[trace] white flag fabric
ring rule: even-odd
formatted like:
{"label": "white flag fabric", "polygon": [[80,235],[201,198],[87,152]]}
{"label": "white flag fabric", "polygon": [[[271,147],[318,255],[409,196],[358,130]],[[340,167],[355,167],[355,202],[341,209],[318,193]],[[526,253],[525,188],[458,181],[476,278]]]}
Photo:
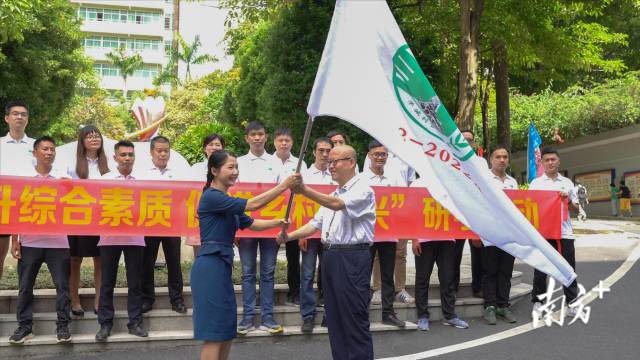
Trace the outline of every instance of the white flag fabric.
{"label": "white flag fabric", "polygon": [[571,267],[560,255],[536,230],[495,183],[485,161],[477,156],[463,137],[426,78],[406,42],[385,1],[350,1],[338,0],[308,106],[307,111],[311,117],[324,115],[337,117],[353,124],[370,134],[405,162],[413,166],[424,180],[432,196],[453,215],[482,238],[551,276],[567,286],[577,277]]}

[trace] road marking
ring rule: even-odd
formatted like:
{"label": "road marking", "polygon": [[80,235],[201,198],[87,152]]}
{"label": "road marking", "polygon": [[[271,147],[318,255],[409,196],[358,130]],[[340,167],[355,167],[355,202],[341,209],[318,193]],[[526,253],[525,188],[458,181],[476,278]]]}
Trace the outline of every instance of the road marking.
{"label": "road marking", "polygon": [[[378,360],[414,360],[425,359],[475,347],[503,340],[515,336],[526,333],[530,331],[539,329],[545,327],[534,328],[532,322],[501,332],[473,340],[422,352],[408,355],[384,358]],[[603,287],[610,288],[626,274],[640,258],[640,243],[638,243],[623,263],[606,279],[602,283]],[[597,284],[589,293],[583,302],[584,306],[588,304],[598,297],[597,292],[592,291],[601,285]]]}

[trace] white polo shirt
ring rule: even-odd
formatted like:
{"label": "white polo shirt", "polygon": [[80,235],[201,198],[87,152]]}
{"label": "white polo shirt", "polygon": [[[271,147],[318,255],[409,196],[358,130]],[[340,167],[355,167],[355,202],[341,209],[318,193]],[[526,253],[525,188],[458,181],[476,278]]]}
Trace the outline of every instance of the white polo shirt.
{"label": "white polo shirt", "polygon": [[342,244],[346,245],[363,244],[371,244],[373,241],[376,218],[375,210],[376,210],[375,194],[371,188],[361,176],[355,176],[343,186],[336,189],[331,195],[338,197],[344,201],[345,205],[345,209],[334,211],[324,207],[320,208],[314,217],[309,223],[321,232],[321,239],[324,244]]}
{"label": "white polo shirt", "polygon": [[137,179],[140,180],[148,180],[171,181],[187,181],[186,175],[185,177],[184,174],[180,174],[174,171],[168,167],[161,169],[153,165],[145,170],[138,174]]}
{"label": "white polo shirt", "polygon": [[337,185],[332,179],[331,172],[327,169],[323,171],[318,169],[314,163],[304,172],[302,173],[303,179],[304,184],[316,185]]}
{"label": "white polo shirt", "polygon": [[[288,176],[293,175],[296,171],[297,166],[298,162],[298,158],[290,154],[289,158],[284,161],[282,161],[276,154],[272,154],[273,158],[275,162],[279,165],[279,169],[275,170],[278,172],[278,178],[279,176],[278,182],[284,181]],[[307,166],[303,159],[301,166],[300,173],[303,174],[307,170]]]}
{"label": "white polo shirt", "polygon": [[[390,151],[385,168],[385,172],[392,173],[397,173],[400,179],[404,181],[405,185],[401,186],[409,186],[412,182],[416,180],[416,171],[410,166],[403,161],[392,153]],[[365,170],[370,168],[371,162],[370,158],[367,156],[365,156],[364,168]]]}
{"label": "white polo shirt", "polygon": [[[100,172],[98,165],[98,159],[91,159],[87,157],[86,160],[88,164],[88,179],[101,179],[102,175]],[[73,165],[67,166],[67,172],[71,178],[76,179],[80,179],[76,171],[76,164],[74,161]],[[110,165],[112,164],[108,164],[108,166]]]}
{"label": "white polo shirt", "polygon": [[[372,172],[370,167],[365,168],[363,172],[359,176],[365,180],[371,186],[392,187],[406,187],[406,184],[399,173],[395,172],[388,174],[386,170],[388,166],[385,166],[385,170],[382,175],[378,175]],[[376,242],[397,242],[397,239],[380,239],[376,238]]]}
{"label": "white polo shirt", "polygon": [[[574,185],[572,181],[558,173],[557,177],[554,179],[549,178],[544,172],[540,177],[534,179],[529,186],[529,190],[542,190],[562,192],[567,193],[569,202],[574,204],[577,206],[579,202],[575,189]],[[561,237],[564,239],[575,239],[573,232],[570,217],[567,213],[567,220],[562,222],[562,232]],[[564,218],[564,206],[561,209],[561,218]]]}
{"label": "white polo shirt", "polygon": [[279,177],[278,171],[280,168],[272,156],[265,151],[260,157],[256,156],[250,152],[247,154],[236,159],[237,160],[239,171],[238,182],[269,183],[273,184],[278,183]]}
{"label": "white polo shirt", "polygon": [[23,138],[19,140],[13,139],[8,132],[5,137],[0,137],[0,175],[26,176],[25,174],[30,173],[29,167],[30,168],[37,165],[32,153],[33,149],[34,139],[29,137],[25,134]]}
{"label": "white polo shirt", "polygon": [[208,161],[206,158],[205,160],[194,164],[191,167],[193,181],[206,181],[207,177],[207,171]]}
{"label": "white polo shirt", "polygon": [[[34,248],[69,248],[68,240],[66,235],[36,234],[21,234],[19,237],[19,241],[22,246]],[[67,173],[56,168],[52,168],[48,175],[40,175],[32,166],[27,174],[26,172],[23,176],[45,179],[57,179],[70,178]]]}

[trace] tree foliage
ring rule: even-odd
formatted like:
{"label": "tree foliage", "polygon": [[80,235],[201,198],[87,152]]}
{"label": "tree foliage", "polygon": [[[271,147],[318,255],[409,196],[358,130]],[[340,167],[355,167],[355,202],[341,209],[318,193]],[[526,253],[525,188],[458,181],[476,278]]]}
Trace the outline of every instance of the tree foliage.
{"label": "tree foliage", "polygon": [[[93,71],[88,60],[84,57],[81,45],[82,35],[74,6],[67,0],[29,1],[13,0],[2,0],[0,6],[0,35],[4,40],[0,40],[0,52],[5,59],[0,59],[0,105],[14,99],[21,99],[30,105],[30,123],[27,131],[32,136],[40,135],[65,109],[74,95],[77,83],[83,74]],[[0,133],[6,132],[6,124],[0,121]]]}
{"label": "tree foliage", "polygon": [[215,133],[221,135],[225,140],[225,149],[236,154],[240,154],[244,152],[246,147],[243,139],[242,134],[238,128],[230,125],[211,121],[189,126],[185,132],[178,136],[172,146],[178,152],[191,164],[204,160],[204,154],[202,144],[204,138],[211,133]]}

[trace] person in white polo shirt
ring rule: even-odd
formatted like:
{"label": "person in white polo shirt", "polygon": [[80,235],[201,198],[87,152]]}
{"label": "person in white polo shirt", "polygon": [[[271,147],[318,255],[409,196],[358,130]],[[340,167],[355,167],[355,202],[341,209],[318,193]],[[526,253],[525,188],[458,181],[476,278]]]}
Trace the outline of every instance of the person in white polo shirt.
{"label": "person in white polo shirt", "polygon": [[[544,147],[541,152],[541,159],[545,173],[533,180],[529,186],[529,190],[543,190],[556,192],[563,198],[568,198],[568,202],[569,210],[577,211],[579,202],[573,182],[559,173],[560,159],[558,151],[554,148],[550,147]],[[566,210],[563,205],[561,213],[561,218],[566,217],[561,226],[561,239],[547,239],[551,245],[555,247],[567,261],[575,271],[575,251],[574,236],[570,216],[564,213]],[[547,292],[547,275],[535,269],[534,273],[532,299],[533,304],[533,309],[532,314],[539,314],[538,310],[542,305],[542,301],[537,297]],[[576,280],[568,286],[563,288],[567,304],[571,304],[576,300],[578,293],[578,286]],[[579,307],[569,307],[567,313],[570,316],[577,317]]]}
{"label": "person in white polo shirt", "polygon": [[[35,165],[32,152],[33,148],[34,140],[26,135],[25,130],[28,124],[29,116],[29,111],[26,103],[19,101],[14,101],[6,104],[4,118],[9,127],[9,131],[4,137],[0,137],[0,175],[7,175],[20,176],[25,172],[29,173],[31,165]],[[0,279],[2,278],[4,262],[9,248],[10,234],[0,234]]]}
{"label": "person in white polo shirt", "polygon": [[[405,323],[397,318],[393,306],[395,295],[395,286],[394,282],[395,262],[397,243],[398,239],[381,239],[376,236],[372,246],[371,245],[372,269],[378,269],[377,274],[378,281],[379,288],[374,288],[374,293],[372,299],[372,303],[377,304],[382,303],[382,323],[400,327],[404,327]],[[372,140],[368,146],[368,156],[370,160],[370,166],[360,174],[361,178],[367,182],[369,186],[376,187],[386,186],[387,187],[392,187],[406,186],[405,182],[399,178],[398,174],[393,172],[389,173],[385,172],[385,167],[388,156],[388,152],[386,147],[376,140]],[[376,283],[376,275],[374,272],[374,287]]]}
{"label": "person in white polo shirt", "polygon": [[[104,342],[111,334],[115,312],[113,302],[113,296],[116,283],[118,268],[120,257],[124,252],[124,258],[128,290],[127,307],[129,321],[127,325],[129,334],[141,337],[148,337],[148,332],[142,328],[142,278],[145,240],[143,235],[127,236],[119,236],[109,235],[101,237],[99,244],[102,269],[102,281],[99,300],[98,319],[100,328],[95,337],[96,341]],[[134,145],[130,141],[122,140],[114,145],[114,158],[118,168],[103,175],[102,180],[116,180],[133,181],[137,179],[132,173],[135,157]]]}
{"label": "person in white polo shirt", "polygon": [[[287,128],[277,128],[274,134],[274,143],[276,150],[273,155],[276,162],[280,167],[278,170],[280,182],[289,176],[296,173],[298,158],[292,155],[291,151],[293,144],[293,136],[291,130]],[[291,241],[286,243],[287,273],[287,281],[289,289],[287,296],[287,305],[300,305],[300,249],[297,241]],[[306,163],[302,161],[300,173],[304,173],[307,169]]]}
{"label": "person in white polo shirt", "polygon": [[[514,264],[514,257],[510,254],[484,240],[482,242],[484,246],[481,252],[483,273],[482,286],[484,301],[484,319],[490,325],[495,325],[497,317],[509,323],[514,323],[517,321],[513,313],[510,308],[509,297],[511,286],[511,281]],[[505,172],[509,166],[509,152],[506,146],[500,144],[493,147],[490,158],[491,171],[496,184],[502,189],[517,190],[518,186],[517,181]]]}
{"label": "person in white polo shirt", "polygon": [[[56,326],[57,342],[68,342],[71,338],[68,326],[70,319],[70,304],[69,283],[70,261],[69,246],[66,235],[31,234],[29,235],[19,235],[19,241],[14,240],[12,247],[12,256],[18,260],[19,290],[16,309],[19,326],[9,340],[10,344],[22,344],[26,340],[33,337],[32,327],[33,323],[33,290],[38,273],[43,263],[46,263],[50,273],[56,289],[56,309],[57,317]],[[66,173],[53,168],[56,153],[54,140],[46,135],[34,141],[33,154],[36,160],[36,166],[23,175],[43,179],[50,179],[69,178]]]}
{"label": "person in white polo shirt", "polygon": [[[236,329],[239,334],[245,334],[255,329],[256,287],[256,271],[258,246],[260,253],[260,290],[261,322],[260,329],[273,334],[283,332],[282,326],[276,322],[273,316],[275,273],[277,254],[279,245],[274,238],[241,238],[238,243],[242,272],[243,318]],[[268,138],[264,126],[255,120],[247,125],[245,132],[245,140],[250,146],[249,154],[237,158],[239,173],[238,181],[244,183],[261,183],[268,186],[277,184],[279,179],[278,171],[281,167],[277,163],[273,156],[266,152],[265,147]]]}
{"label": "person in white polo shirt", "polygon": [[[183,297],[183,279],[181,267],[181,236],[145,236],[144,259],[142,277],[142,312],[145,313],[151,310],[155,301],[154,271],[160,245],[162,245],[168,272],[168,286],[170,303],[173,311],[183,314],[187,312]],[[171,143],[165,136],[157,136],[150,140],[150,153],[152,161],[152,165],[140,174],[139,179],[146,180],[171,181],[187,180],[187,176],[178,173],[168,166],[171,152]]]}
{"label": "person in white polo shirt", "polygon": [[[323,306],[322,267],[323,249],[320,237],[314,237],[310,238],[302,238],[297,241],[302,252],[300,296],[300,310],[303,323],[300,330],[304,333],[308,333],[312,332],[315,326],[316,305]],[[304,183],[312,185],[336,185],[328,168],[329,155],[333,145],[330,139],[325,137],[320,137],[314,141],[313,150],[315,160],[303,174],[303,179]],[[313,284],[316,271],[316,264],[318,260],[317,281],[318,294],[316,299],[316,295],[313,288]],[[326,317],[323,316],[322,326],[326,326]]]}

